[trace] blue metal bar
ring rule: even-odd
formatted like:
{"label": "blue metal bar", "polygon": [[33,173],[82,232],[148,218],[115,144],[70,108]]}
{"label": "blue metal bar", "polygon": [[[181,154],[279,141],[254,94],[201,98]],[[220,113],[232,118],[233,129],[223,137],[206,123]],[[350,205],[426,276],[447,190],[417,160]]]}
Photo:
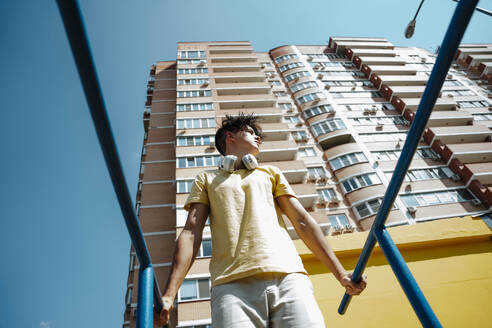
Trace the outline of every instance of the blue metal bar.
{"label": "blue metal bar", "polygon": [[[78,4],[76,0],[57,0],[58,7],[61,14],[66,32],[77,67],[79,75],[99,141],[118,201],[141,267],[145,269],[150,268],[146,273],[151,272],[154,277],[152,281],[154,292],[150,294],[144,293],[149,298],[145,305],[152,309],[152,297],[154,298],[155,310],[160,311],[163,305],[157,279],[153,273],[151,260],[139,222],[137,218],[123,172],[117,149],[96,71]],[[152,328],[152,317],[148,326],[136,326],[140,328],[147,327]],[[147,313],[148,309],[137,312],[136,314]]]}
{"label": "blue metal bar", "polygon": [[375,236],[388,261],[413,308],[419,319],[423,327],[442,327],[440,323],[419,287],[404,260],[390,236],[387,230],[385,228],[375,230]]}
{"label": "blue metal bar", "polygon": [[153,287],[153,282],[154,274],[153,267],[150,265],[146,267],[142,267],[139,271],[138,299],[137,308],[137,327],[152,327],[153,323],[152,303]]}
{"label": "blue metal bar", "polygon": [[[457,50],[470,19],[477,4],[478,0],[461,0],[458,4],[452,18],[446,33],[430,77],[425,89],[414,120],[410,129],[399,159],[392,177],[363,249],[361,255],[353,273],[352,280],[355,282],[359,282],[376,242],[375,232],[384,228],[385,222],[400,188],[424,130],[441,89],[454,56]],[[338,309],[338,314],[344,314],[351,300],[351,295],[345,294]],[[396,247],[393,250],[397,251]]]}

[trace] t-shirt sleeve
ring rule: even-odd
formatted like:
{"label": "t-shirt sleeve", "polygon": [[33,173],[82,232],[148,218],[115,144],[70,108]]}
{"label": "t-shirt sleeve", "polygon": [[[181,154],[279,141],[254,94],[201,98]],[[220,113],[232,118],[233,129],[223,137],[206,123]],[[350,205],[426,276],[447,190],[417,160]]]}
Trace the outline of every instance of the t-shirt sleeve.
{"label": "t-shirt sleeve", "polygon": [[281,171],[281,170],[276,167],[272,166],[272,171],[274,175],[274,179],[273,192],[274,198],[284,195],[290,195],[297,198],[297,197],[292,188],[285,177]]}
{"label": "t-shirt sleeve", "polygon": [[209,205],[209,201],[206,183],[205,173],[201,173],[196,176],[194,181],[192,185],[190,193],[185,202],[184,209],[188,211],[190,207],[191,203],[201,203]]}

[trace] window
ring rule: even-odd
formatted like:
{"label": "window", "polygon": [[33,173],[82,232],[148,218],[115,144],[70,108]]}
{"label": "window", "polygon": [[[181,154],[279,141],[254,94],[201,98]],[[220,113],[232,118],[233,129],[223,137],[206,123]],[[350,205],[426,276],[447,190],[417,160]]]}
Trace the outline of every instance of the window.
{"label": "window", "polygon": [[350,224],[345,214],[335,214],[333,215],[329,215],[328,218],[330,222],[331,227],[342,227],[342,228]]}
{"label": "window", "polygon": [[324,69],[324,67],[341,67],[341,62],[310,62],[310,66],[314,68],[313,69],[317,70],[318,69]]}
{"label": "window", "polygon": [[308,82],[303,82],[295,84],[290,87],[290,89],[292,93],[308,88],[317,87],[317,83],[313,81],[306,81]]}
{"label": "window", "polygon": [[368,80],[354,80],[340,81],[336,80],[338,81],[324,81],[323,83],[330,86],[335,87],[341,86],[346,87],[360,86],[361,87],[374,87],[373,83]]}
{"label": "window", "polygon": [[277,64],[283,61],[290,59],[298,58],[297,54],[286,54],[288,55],[284,55],[276,58],[275,61]]}
{"label": "window", "polygon": [[272,65],[271,64],[267,62],[263,62],[262,64],[261,62],[261,66],[266,67],[272,67]]}
{"label": "window", "polygon": [[371,104],[355,104],[345,105],[346,110],[351,111],[369,111],[388,110],[392,111],[396,110],[392,104],[386,103],[373,103]]}
{"label": "window", "polygon": [[207,238],[204,238],[202,241],[199,251],[197,255],[197,258],[204,257],[210,257],[212,254],[212,243],[211,239]]}
{"label": "window", "polygon": [[360,219],[376,214],[379,208],[382,201],[382,198],[378,198],[363,203],[359,205],[355,206],[355,211],[359,216]]}
{"label": "window", "polygon": [[360,152],[355,152],[357,153],[352,153],[339,156],[334,158],[329,161],[334,171],[344,167],[358,163],[364,162],[368,161],[364,153]]}
{"label": "window", "polygon": [[423,193],[419,193],[400,196],[406,206],[428,206],[432,205],[471,201],[476,198],[465,188],[460,189],[440,191]]}
{"label": "window", "polygon": [[216,122],[214,118],[197,118],[195,119],[177,119],[176,122],[177,129],[198,128],[207,128],[216,127]]}
{"label": "window", "polygon": [[290,103],[279,103],[279,107],[283,109],[292,109],[293,107],[294,106]]}
{"label": "window", "polygon": [[177,167],[180,168],[198,167],[217,166],[220,164],[220,159],[221,159],[220,155],[205,155],[203,156],[181,157],[177,157]]}
{"label": "window", "polygon": [[316,156],[316,154],[314,148],[310,147],[306,147],[308,148],[299,148],[298,153],[300,158],[305,157]]}
{"label": "window", "polygon": [[202,135],[198,136],[178,136],[177,139],[177,146],[195,146],[210,145],[211,140],[214,140],[214,136],[212,135]]}
{"label": "window", "polygon": [[296,98],[296,99],[299,104],[303,104],[309,101],[313,101],[319,99],[323,99],[324,97],[323,93],[319,92],[315,92],[317,93],[311,93],[300,96]]}
{"label": "window", "polygon": [[177,85],[197,85],[205,83],[209,83],[209,79],[178,79],[177,81]]}
{"label": "window", "polygon": [[476,94],[470,90],[443,90],[442,93],[442,97],[451,96],[473,96]]}
{"label": "window", "polygon": [[185,279],[182,284],[179,290],[179,301],[193,300],[206,299],[210,298],[210,278],[202,278],[200,279]]}
{"label": "window", "polygon": [[[415,169],[409,170],[405,176],[404,181],[416,181],[434,179],[440,179],[451,178],[454,174],[447,166],[445,167],[430,168],[420,169]],[[387,179],[391,179],[393,172],[388,172],[384,174],[389,178]]]}
{"label": "window", "polygon": [[365,77],[365,75],[363,72],[354,70],[355,71],[325,71],[323,72],[327,75],[323,78],[323,81],[326,77],[327,76],[347,76],[361,77]]}
{"label": "window", "polygon": [[348,193],[355,190],[372,185],[381,183],[381,181],[377,175],[378,174],[372,173],[367,173],[369,174],[365,174],[352,177],[345,180],[341,181],[341,183],[345,192]]}
{"label": "window", "polygon": [[187,59],[201,58],[205,58],[205,51],[178,51],[178,58]]}
{"label": "window", "polygon": [[178,104],[176,108],[176,111],[180,112],[185,111],[194,111],[213,110],[213,107],[212,103],[195,103],[191,104]]}
{"label": "window", "polygon": [[292,131],[291,134],[293,136],[294,140],[298,141],[303,140],[307,140],[308,137],[306,131]]}
{"label": "window", "polygon": [[187,68],[183,69],[178,69],[178,74],[199,74],[208,73],[208,68]]}
{"label": "window", "polygon": [[299,123],[300,121],[298,117],[296,116],[285,116],[284,119],[286,122],[291,123]]}
{"label": "window", "polygon": [[287,70],[299,67],[304,67],[304,65],[300,62],[295,62],[291,63],[288,64],[284,65],[283,65],[279,67],[280,72],[285,72]]}
{"label": "window", "polygon": [[277,86],[281,85],[281,82],[277,80],[274,80],[270,82],[275,86]]}
{"label": "window", "polygon": [[443,86],[462,86],[462,85],[459,81],[455,80],[445,80]]}
{"label": "window", "polygon": [[353,117],[349,119],[353,125],[357,126],[358,125],[371,125],[384,124],[401,125],[405,125],[409,124],[409,121],[408,121],[401,116],[382,116],[374,117],[376,116],[369,117],[366,116],[362,117]]}
{"label": "window", "polygon": [[344,129],[346,128],[342,120],[338,119],[327,119],[320,122],[318,122],[312,125],[311,128],[314,135],[316,137],[320,135],[335,131],[340,129]]}
{"label": "window", "polygon": [[458,104],[460,108],[469,108],[484,107],[488,107],[489,105],[490,104],[486,101],[458,101],[457,104]]}
{"label": "window", "polygon": [[317,115],[323,114],[324,113],[333,112],[334,110],[332,106],[327,104],[323,104],[325,105],[321,105],[309,108],[303,111],[303,114],[306,120]]}
{"label": "window", "polygon": [[273,93],[276,97],[280,97],[287,96],[286,92],[284,91],[274,91]]}
{"label": "window", "polygon": [[207,62],[203,59],[178,59],[177,62],[179,64],[196,64],[205,63]]}
{"label": "window", "polygon": [[210,97],[211,95],[211,90],[192,90],[188,91],[178,91],[177,94],[177,98],[190,97]]}
{"label": "window", "polygon": [[[398,160],[398,159],[401,154],[401,150],[390,150],[386,151],[372,151],[371,153],[376,159],[377,160],[383,160],[381,161],[390,160]],[[427,148],[419,148],[415,153],[413,159],[437,158],[437,153],[429,147]]]}
{"label": "window", "polygon": [[290,81],[295,79],[298,78],[305,76],[310,76],[310,75],[308,71],[298,71],[300,72],[296,72],[286,75],[285,77],[286,81]]}
{"label": "window", "polygon": [[310,179],[326,178],[327,176],[325,171],[323,167],[308,167],[308,175]]}
{"label": "window", "polygon": [[475,121],[479,121],[492,120],[492,113],[476,113],[478,114],[472,113],[473,118]]}
{"label": "window", "polygon": [[325,54],[326,57],[330,59],[338,59],[345,58],[344,56],[339,54],[333,53],[328,53],[330,54]]}
{"label": "window", "polygon": [[176,181],[177,187],[177,193],[189,193],[191,190],[192,185],[194,180],[192,179],[188,180],[178,180]]}
{"label": "window", "polygon": [[325,200],[325,201],[329,201],[334,198],[336,198],[336,196],[335,192],[333,188],[325,188],[321,189],[318,189],[317,191],[319,198]]}

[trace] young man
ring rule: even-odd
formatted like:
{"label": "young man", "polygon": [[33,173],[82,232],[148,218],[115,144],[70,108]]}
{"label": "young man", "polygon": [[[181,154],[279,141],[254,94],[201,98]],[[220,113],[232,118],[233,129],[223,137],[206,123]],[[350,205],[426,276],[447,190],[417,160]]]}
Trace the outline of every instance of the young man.
{"label": "young man", "polygon": [[[366,286],[365,278],[358,284],[351,282],[351,274],[345,270],[326,241],[320,228],[299,202],[286,179],[277,167],[264,165],[258,166],[253,156],[257,156],[261,141],[255,116],[242,114],[237,117],[227,116],[215,137],[217,150],[225,157],[220,168],[203,171],[197,175],[184,207],[189,211],[186,224],[178,239],[171,271],[163,297],[164,309],[154,318],[157,325],[166,325],[177,292],[193,262],[201,244],[203,231],[208,215],[210,219],[212,242],[212,256],[210,264],[212,287],[211,293],[212,327],[218,328],[273,327],[278,328],[301,327],[320,328],[325,327],[322,315],[313,295],[312,285],[294,245],[285,228],[281,212],[289,218],[299,236],[321,262],[326,265],[350,295],[359,295]],[[235,163],[231,154],[237,158]]]}

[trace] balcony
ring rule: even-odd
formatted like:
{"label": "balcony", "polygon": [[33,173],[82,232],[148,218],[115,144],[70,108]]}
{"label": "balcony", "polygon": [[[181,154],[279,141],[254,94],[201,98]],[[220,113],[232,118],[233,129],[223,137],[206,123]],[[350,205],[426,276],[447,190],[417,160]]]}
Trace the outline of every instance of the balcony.
{"label": "balcony", "polygon": [[379,42],[357,41],[339,41],[335,40],[331,43],[333,47],[337,53],[344,53],[345,49],[347,48],[370,49],[394,49],[393,44],[384,40]]}
{"label": "balcony", "polygon": [[303,160],[291,160],[289,161],[267,162],[262,162],[261,165],[271,165],[275,166],[280,169],[290,184],[291,183],[302,183],[307,178],[308,171]]}
{"label": "balcony", "polygon": [[326,150],[339,145],[349,143],[354,141],[352,136],[347,129],[336,130],[316,137],[317,141],[324,150]]}
{"label": "balcony", "polygon": [[449,149],[446,151],[451,153],[451,155],[445,156],[445,158],[449,157],[448,162],[454,159],[458,159],[462,164],[487,163],[490,169],[491,167],[490,162],[492,162],[492,142],[481,142],[477,143],[457,144],[448,144],[444,147]]}
{"label": "balcony", "polygon": [[252,46],[245,45],[237,46],[229,46],[226,45],[222,46],[209,46],[209,51],[210,55],[231,54],[250,54],[254,51]]}
{"label": "balcony", "polygon": [[216,76],[216,75],[212,78],[214,79],[217,86],[219,86],[219,84],[223,84],[246,83],[266,83],[266,76],[262,73],[258,73],[252,74],[248,72],[247,74],[236,74],[238,73],[230,74],[219,74],[223,76]]}
{"label": "balcony", "polygon": [[[250,74],[250,72],[260,72],[261,70],[259,65],[236,65],[232,66],[229,65],[225,66],[214,66],[213,69],[214,76],[231,75],[230,73],[234,73],[237,75],[240,75],[246,72],[246,74]],[[224,73],[228,73],[230,74],[222,74]]]}
{"label": "balcony", "polygon": [[260,152],[258,156],[258,160],[262,162],[273,162],[282,161],[295,160],[298,148],[296,143],[292,140],[286,140],[282,141],[267,141],[263,142],[260,146]]}
{"label": "balcony", "polygon": [[267,123],[265,124],[261,124],[262,131],[263,137],[263,142],[271,141],[275,141],[286,140],[289,138],[289,128],[288,124],[284,123]]}
{"label": "balcony", "polygon": [[365,57],[373,56],[378,57],[395,57],[396,54],[394,50],[388,49],[367,49],[353,48],[349,48],[351,49],[346,49],[346,54],[349,59],[352,59],[354,56]]}
{"label": "balcony", "polygon": [[216,99],[220,109],[235,109],[252,108],[271,107],[275,106],[276,102],[276,97],[272,95],[243,95],[241,96],[221,96]]}
{"label": "balcony", "polygon": [[212,65],[216,63],[238,63],[253,62],[257,62],[257,56],[253,54],[249,55],[240,53],[241,54],[233,54],[214,56],[209,56],[209,60],[211,61]]}
{"label": "balcony", "polygon": [[271,88],[267,85],[263,86],[256,85],[248,85],[243,84],[239,85],[234,85],[230,87],[224,87],[216,88],[217,94],[219,96],[229,96],[250,95],[267,95],[271,92]]}
{"label": "balcony", "polygon": [[396,86],[425,86],[428,80],[428,76],[414,75],[384,75],[380,76],[373,74],[371,77],[371,82],[377,87],[383,84],[391,87]]}
{"label": "balcony", "polygon": [[489,154],[489,159],[486,163],[482,163],[468,164],[466,165],[471,172],[472,174],[471,181],[476,180],[477,180],[483,185],[492,185],[492,155],[491,157],[492,152],[492,150]]}
{"label": "balcony", "polygon": [[259,124],[268,123],[278,123],[282,121],[283,114],[281,110],[277,107],[269,106],[271,107],[258,107],[246,108],[228,109],[222,110],[216,114],[216,118],[223,118],[227,115],[231,115],[236,116],[242,113],[249,114],[253,114],[259,118]]}
{"label": "balcony", "polygon": [[319,197],[314,184],[292,184],[291,186],[298,199],[304,208],[313,208],[316,204],[317,201]]}
{"label": "balcony", "polygon": [[[434,106],[433,111],[446,111],[453,110],[455,109],[457,104],[453,99],[447,98],[438,98]],[[403,101],[405,105],[404,109],[408,109],[417,110],[418,106],[420,103],[421,99],[419,98],[403,98],[399,101]],[[396,107],[398,107],[398,104],[392,104]],[[397,103],[399,99],[396,99]]]}
{"label": "balcony", "polygon": [[354,63],[359,67],[361,66],[357,63],[369,65],[386,66],[390,66],[397,65],[402,66],[406,64],[405,60],[398,57],[386,57],[366,56],[356,56],[358,57],[354,57]]}
{"label": "balcony", "polygon": [[[391,89],[393,91],[391,95],[395,95],[401,98],[417,98],[421,97],[425,89],[425,85],[423,86],[392,86]],[[384,85],[381,87],[384,88]]]}
{"label": "balcony", "polygon": [[374,74],[378,74],[379,76],[384,75],[416,75],[416,70],[413,68],[405,66],[389,65],[373,65],[369,66],[363,63],[361,70],[367,76]]}
{"label": "balcony", "polygon": [[444,127],[435,127],[428,129],[424,133],[424,137],[427,142],[432,145],[435,140],[439,140],[445,144],[472,143],[479,143],[489,141],[492,134],[492,131],[485,126],[477,125],[472,126],[462,126],[454,127],[456,126]]}
{"label": "balcony", "polygon": [[445,126],[460,126],[467,125],[473,120],[473,116],[469,113],[465,111],[435,111],[437,112],[432,112],[427,125],[428,127]]}

